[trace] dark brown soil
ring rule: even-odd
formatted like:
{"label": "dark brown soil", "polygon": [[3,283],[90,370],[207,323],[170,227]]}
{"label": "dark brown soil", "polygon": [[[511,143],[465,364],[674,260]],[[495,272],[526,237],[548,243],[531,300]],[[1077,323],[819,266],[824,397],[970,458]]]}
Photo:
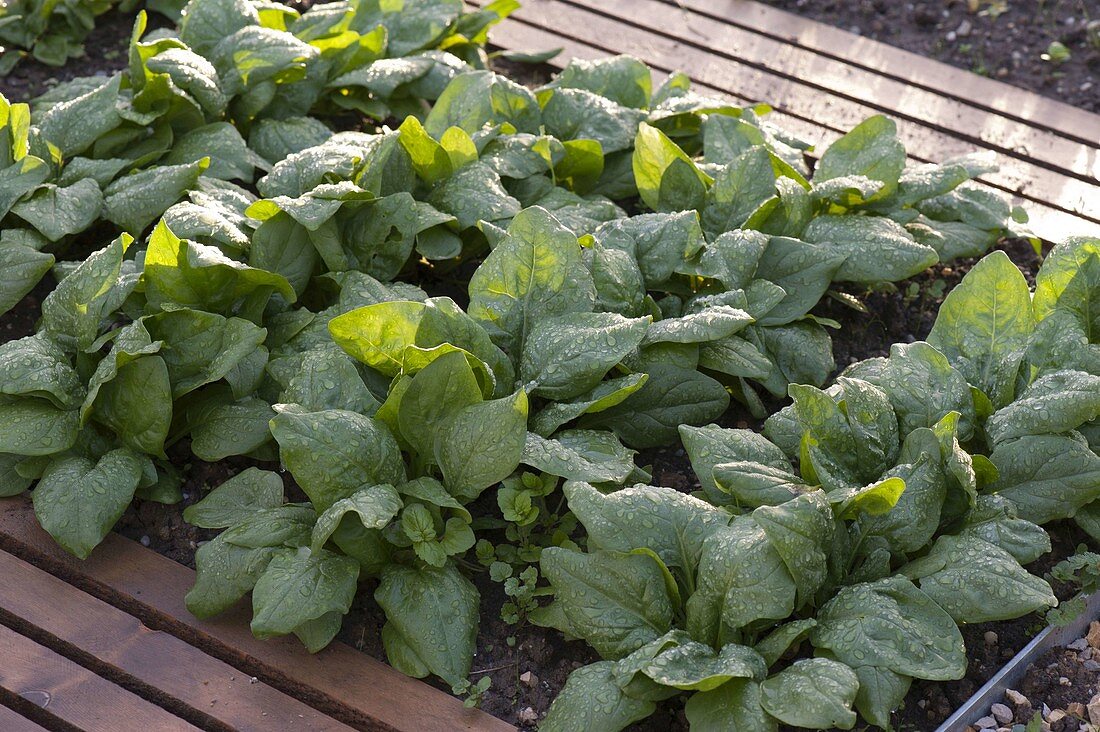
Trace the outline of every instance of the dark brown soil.
{"label": "dark brown soil", "polygon": [[[768,0],[774,6],[1030,90],[1090,111],[1100,111],[1100,25],[1088,25],[1100,19],[1099,0],[974,0],[980,11],[970,12],[970,0]],[[1042,59],[1052,41],[1062,42],[1070,53],[1070,59],[1061,64]]]}
{"label": "dark brown soil", "polygon": [[[135,15],[111,11],[97,19],[95,28],[85,41],[85,57],[72,59],[63,67],[51,67],[30,59],[22,60],[9,76],[0,76],[0,92],[11,102],[27,102],[58,83],[82,76],[109,75],[126,66],[129,39]],[[158,27],[166,24],[160,16],[151,15],[151,27]]]}

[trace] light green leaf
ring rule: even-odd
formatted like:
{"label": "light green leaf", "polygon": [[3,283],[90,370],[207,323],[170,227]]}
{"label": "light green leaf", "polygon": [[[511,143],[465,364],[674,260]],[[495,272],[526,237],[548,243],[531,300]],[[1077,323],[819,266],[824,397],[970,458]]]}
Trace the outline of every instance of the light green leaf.
{"label": "light green leaf", "polygon": [[469,280],[470,316],[490,327],[496,341],[513,354],[520,353],[536,321],[540,318],[571,313],[591,311],[595,301],[595,292],[591,274],[584,265],[576,237],[566,229],[545,209],[533,207],[518,213],[509,227],[507,237],[496,246]]}
{"label": "light green leaf", "polygon": [[761,683],[761,706],[770,714],[785,723],[800,727],[823,729],[831,728],[852,729],[858,717],[851,708],[857,694],[859,683],[856,674],[847,665],[822,658],[800,660]]}
{"label": "light green leaf", "polygon": [[1030,292],[1023,276],[1005,253],[994,252],[983,259],[970,270],[959,285],[950,292],[940,308],[936,321],[927,339],[929,343],[943,353],[948,359],[967,379],[970,384],[988,395],[995,408],[1004,407],[1012,398],[1018,369],[1034,326]]}

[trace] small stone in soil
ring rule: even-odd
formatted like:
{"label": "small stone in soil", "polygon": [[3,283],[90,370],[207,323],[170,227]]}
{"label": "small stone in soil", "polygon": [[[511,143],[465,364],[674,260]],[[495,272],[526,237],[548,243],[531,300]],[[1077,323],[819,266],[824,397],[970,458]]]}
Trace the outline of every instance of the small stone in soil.
{"label": "small stone in soil", "polygon": [[145,535],[140,538],[140,543],[145,547],[149,547],[151,543],[150,536]]}
{"label": "small stone in soil", "polygon": [[1058,679],[1060,685],[1068,687],[1072,686],[1072,683],[1068,677],[1063,676]]}
{"label": "small stone in soil", "polygon": [[991,716],[987,716],[981,718],[976,721],[976,724],[979,729],[994,729],[998,726],[996,720]]}
{"label": "small stone in soil", "polygon": [[990,646],[995,646],[998,642],[998,634],[993,631],[987,631],[984,635],[984,639],[986,644]]}
{"label": "small stone in soil", "polygon": [[1089,720],[1093,725],[1100,726],[1100,694],[1096,694],[1088,703],[1087,708]]}
{"label": "small stone in soil", "polygon": [[1017,691],[1009,688],[1005,693],[1006,699],[1015,706],[1021,706],[1030,702],[1024,695]]}
{"label": "small stone in soil", "polygon": [[1100,649],[1100,621],[1094,621],[1090,624],[1090,628],[1086,638],[1088,645],[1095,649]]}
{"label": "small stone in soil", "polygon": [[538,683],[538,677],[530,671],[525,671],[520,677],[521,682],[530,688],[534,688]]}
{"label": "small stone in soil", "polygon": [[1090,659],[1085,660],[1083,665],[1086,670],[1095,672],[1100,671],[1100,662]]}
{"label": "small stone in soil", "polygon": [[527,707],[517,712],[517,719],[520,723],[527,724],[534,724],[538,719],[538,715],[532,707]]}
{"label": "small stone in soil", "polygon": [[1088,646],[1088,642],[1086,638],[1080,638],[1067,645],[1067,649],[1078,651],[1082,651]]}
{"label": "small stone in soil", "polygon": [[992,715],[996,721],[1002,724],[1006,724],[1012,721],[1014,715],[1012,711],[1004,704],[997,703],[992,705],[991,710]]}

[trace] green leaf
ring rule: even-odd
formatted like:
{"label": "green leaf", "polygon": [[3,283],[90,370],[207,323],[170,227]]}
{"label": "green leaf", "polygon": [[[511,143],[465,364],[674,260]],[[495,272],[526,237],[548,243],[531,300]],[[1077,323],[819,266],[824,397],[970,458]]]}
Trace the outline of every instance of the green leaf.
{"label": "green leaf", "polygon": [[472,71],[455,77],[439,97],[425,120],[424,127],[432,137],[439,139],[448,128],[457,127],[472,135],[480,130],[487,123],[497,124],[507,122],[513,125],[519,132],[537,132],[541,118],[540,109],[534,96],[530,90],[504,77],[489,71]]}
{"label": "green leaf", "polygon": [[1064,436],[1045,435],[1041,436],[1027,436],[997,445],[990,457],[1000,475],[989,490],[1013,502],[1022,518],[1037,524],[1044,524],[1056,519],[1070,517],[1079,509],[1100,497],[1100,457],[1078,439]]}
{"label": "green leaf", "polygon": [[510,353],[520,353],[535,322],[540,318],[569,313],[589,312],[594,305],[595,293],[591,274],[584,265],[576,237],[566,229],[545,209],[532,207],[517,214],[508,229],[508,234],[493,250],[470,278],[470,315],[490,328],[495,340]]}
{"label": "green leaf", "polygon": [[183,516],[188,523],[201,528],[226,528],[247,519],[254,511],[281,506],[284,499],[283,481],[277,473],[250,467],[229,479],[209,493],[200,501],[184,509]]}
{"label": "green leaf", "polygon": [[596,387],[609,370],[635,349],[646,335],[647,323],[646,319],[628,319],[613,313],[576,313],[567,315],[544,318],[535,322],[524,345],[519,370],[519,378],[528,385],[532,394],[559,401],[576,398]]}
{"label": "green leaf", "polygon": [[756,210],[776,193],[776,178],[770,152],[761,144],[746,149],[731,159],[725,168],[716,174],[714,184],[707,193],[705,204],[701,212],[701,219],[704,229],[713,236],[741,228]]}
{"label": "green leaf", "polygon": [[178,398],[202,386],[227,378],[235,368],[254,353],[264,340],[266,331],[247,320],[233,317],[229,318],[198,310],[180,309],[161,313],[141,320],[154,341],[164,341],[168,347],[161,349],[160,354],[167,365],[174,398]]}
{"label": "green leaf", "polygon": [[12,206],[11,212],[30,224],[51,242],[55,242],[66,236],[84,231],[100,217],[103,206],[103,196],[95,180],[83,179],[65,187],[47,184],[40,187],[31,195]]}
{"label": "green leaf", "polygon": [[185,599],[189,612],[201,619],[209,618],[230,608],[253,588],[273,557],[283,551],[283,547],[295,548],[307,544],[316,515],[309,505],[288,505],[269,508],[254,508],[239,522],[207,543],[200,545],[196,553],[196,583]]}
{"label": "green leaf", "polygon": [[723,511],[695,498],[670,488],[636,485],[605,495],[585,482],[568,482],[564,488],[569,507],[584,526],[591,542],[602,549],[624,552],[645,548],[653,550],[668,567],[681,570],[683,576],[693,583],[705,540],[716,530],[729,524],[729,516]]}
{"label": "green leaf", "polygon": [[827,649],[841,661],[853,666],[871,665],[885,668],[900,674],[931,680],[950,680],[960,678],[967,668],[962,637],[954,621],[942,608],[904,577],[894,576],[872,583],[865,583],[844,587],[818,611],[818,624],[811,636],[812,643],[819,649]]}
{"label": "green leaf", "polygon": [[133,240],[129,235],[123,234],[106,247],[91,254],[73,271],[59,282],[57,287],[43,300],[41,328],[64,345],[72,344],[81,349],[88,348],[97,337],[101,321],[121,304],[132,285],[119,286],[124,254]]}
{"label": "green leaf", "polygon": [[1057,605],[1057,600],[1046,581],[1029,573],[1005,550],[976,537],[956,536],[940,536],[927,555],[902,567],[900,572],[919,583],[920,589],[946,611],[958,623],[979,623],[1016,618]]}
{"label": "green leaf", "polygon": [[508,477],[520,463],[527,433],[528,396],[521,390],[510,396],[482,402],[461,408],[448,417],[436,433],[434,449],[435,462],[439,465],[449,492],[462,500],[472,500],[485,489]]}
{"label": "green leaf", "polygon": [[683,690],[710,691],[733,679],[762,679],[768,671],[763,658],[751,648],[733,643],[725,645],[717,653],[710,646],[694,641],[665,650],[642,668],[642,673],[661,685]]}
{"label": "green leaf", "polygon": [[966,440],[972,432],[976,419],[973,400],[966,380],[962,374],[952,366],[943,354],[927,343],[917,342],[910,344],[893,344],[881,375],[874,382],[886,392],[897,414],[901,434],[906,435],[921,427],[932,427],[951,411],[960,413],[959,433]]}
{"label": "green leaf", "polygon": [[195,456],[208,462],[215,462],[231,456],[248,454],[264,445],[270,438],[269,422],[276,415],[268,401],[253,396],[233,402],[216,402],[188,410],[188,420],[191,425],[192,451]]}
{"label": "green leaf", "polygon": [[432,459],[436,435],[450,416],[462,408],[482,402],[483,396],[475,374],[464,354],[458,350],[440,356],[426,366],[413,377],[402,396],[398,410],[398,422],[402,436],[423,458]]}
{"label": "green leaf", "polygon": [[0,400],[0,453],[34,456],[54,454],[68,449],[76,442],[79,430],[79,412],[75,409],[60,409],[45,400],[25,398],[13,400]]}
{"label": "green leaf", "polygon": [[217,248],[179,239],[162,221],[151,236],[145,259],[144,277],[147,298],[152,305],[164,308],[167,303],[213,311],[227,312],[232,305],[259,289],[264,288],[278,292],[291,303],[295,300],[295,292],[286,279],[281,275],[250,267],[227,257]]}
{"label": "green leaf", "polygon": [[82,398],[83,386],[79,376],[63,350],[53,341],[43,334],[38,334],[0,344],[0,394],[11,396],[30,396],[46,399],[59,408],[72,408],[78,405]]}
{"label": "green leaf", "polygon": [[395,650],[404,649],[427,670],[454,685],[468,677],[475,648],[478,623],[479,596],[476,588],[451,565],[441,568],[425,567],[420,569],[395,564],[388,566],[375,593],[375,599],[386,614],[387,622],[383,634],[383,643],[391,663],[396,662]]}
{"label": "green leaf", "polygon": [[[976,508],[967,516],[967,524],[959,535],[981,539],[997,546],[1006,551],[1022,564],[1032,563],[1051,549],[1051,539],[1043,529],[1035,524],[1019,517],[1015,504],[1002,495],[979,495]],[[1089,504],[1078,512],[1077,517],[1089,507],[1094,504]]]}
{"label": "green leaf", "polygon": [[695,370],[657,363],[645,368],[650,377],[643,387],[618,405],[589,416],[580,423],[582,427],[609,427],[628,445],[638,448],[654,447],[674,441],[681,425],[698,425],[713,421],[725,412],[729,405],[729,394],[719,382]]}
{"label": "green leaf", "polygon": [[802,234],[806,240],[847,256],[833,277],[837,280],[864,283],[902,280],[918,274],[939,261],[939,256],[934,249],[919,243],[899,224],[887,218],[881,217],[838,215],[825,215],[813,219]]}
{"label": "green leaf", "polygon": [[1072,237],[1054,247],[1046,257],[1036,277],[1033,305],[1036,320],[1041,321],[1057,310],[1069,312],[1079,322],[1090,342],[1100,342],[1100,282],[1100,241],[1083,237]]}
{"label": "green leaf", "polygon": [[180,39],[195,51],[206,56],[213,50],[222,39],[242,28],[260,23],[255,6],[245,0],[205,0],[190,4],[180,23]]}
{"label": "green leaf", "polygon": [[575,480],[622,484],[635,472],[634,451],[625,448],[613,434],[603,431],[579,430],[565,430],[558,433],[550,440],[528,431],[523,452],[522,462],[548,474]]}
{"label": "green leaf", "polygon": [[774,718],[767,714],[761,705],[760,684],[755,681],[735,679],[713,690],[694,694],[688,700],[685,706],[686,715],[693,732],[723,732],[734,728],[739,732],[776,732],[778,726]]}
{"label": "green leaf", "polygon": [[142,475],[142,460],[127,448],[110,451],[97,462],[79,457],[58,458],[49,464],[32,495],[35,514],[42,527],[67,551],[84,560],[104,538],[129,506]]}
{"label": "green leaf", "polygon": [[783,451],[762,436],[750,430],[721,428],[716,425],[697,427],[682,425],[678,430],[692,466],[704,491],[713,502],[721,502],[725,492],[715,482],[715,467],[720,464],[747,462],[759,464],[778,471],[790,471],[790,463]]}
{"label": "green leaf", "polygon": [[159,162],[166,166],[194,163],[209,157],[209,166],[205,171],[206,176],[224,180],[239,180],[249,184],[252,180],[255,168],[259,165],[266,169],[266,162],[249,149],[237,128],[227,122],[217,122],[191,130],[175,141],[169,153]]}
{"label": "green leaf", "polygon": [[651,715],[656,709],[656,705],[651,701],[638,700],[625,695],[614,677],[615,662],[600,661],[577,669],[570,674],[564,686],[552,704],[539,728],[545,732],[617,732]]}
{"label": "green leaf", "polygon": [[59,148],[66,158],[80,154],[106,133],[118,126],[122,121],[116,106],[119,100],[119,92],[122,76],[116,75],[100,83],[98,78],[94,87],[81,94],[67,98],[49,108],[36,122],[41,137]]}
{"label": "green leaf", "polygon": [[[255,585],[252,596],[253,614],[251,629],[256,638],[263,639],[295,632],[300,626],[320,619],[330,613],[347,614],[355,594],[360,565],[354,559],[322,550],[314,553],[303,547],[296,550],[286,550],[275,555]],[[327,637],[314,638],[314,645],[308,646],[311,652],[318,651],[330,642],[339,628],[338,623]]]}
{"label": "green leaf", "polygon": [[786,724],[802,727],[821,729],[833,728],[852,729],[858,717],[851,708],[857,694],[859,683],[855,672],[844,664],[822,658],[800,660],[761,683],[761,706],[770,714]]}
{"label": "green leaf", "polygon": [[638,59],[628,55],[619,55],[595,60],[572,59],[554,82],[562,87],[583,89],[629,107],[644,109],[650,106],[650,99],[652,92],[652,80],[650,70]]}
{"label": "green leaf", "polygon": [[697,574],[698,589],[686,602],[687,628],[696,640],[713,644],[718,640],[719,625],[731,631],[761,620],[783,620],[795,610],[797,588],[781,556],[776,550],[762,527],[749,516],[737,517],[729,526],[716,531],[705,540]]}
{"label": "green leaf", "polygon": [[550,435],[564,424],[586,413],[595,413],[619,404],[642,387],[648,379],[648,374],[636,373],[603,381],[587,393],[580,396],[572,402],[548,404],[544,409],[532,417],[529,422],[529,430],[545,437]]}
{"label": "green leaf", "polygon": [[55,260],[54,255],[37,251],[30,247],[18,244],[5,244],[0,247],[0,314],[6,313],[23,299],[52,267]]}
{"label": "green leaf", "polygon": [[863,717],[873,724],[886,729],[890,726],[892,713],[901,706],[911,686],[912,678],[880,667],[870,666],[859,666],[853,668],[859,681],[860,686],[855,699],[855,707]]}
{"label": "green leaf", "polygon": [[383,423],[356,413],[340,410],[309,412],[292,411],[284,407],[271,422],[271,431],[279,445],[282,460],[319,512],[323,512],[340,499],[349,497],[362,487],[383,484],[397,485],[405,482],[405,466],[395,439]]}
{"label": "green leaf", "polygon": [[906,164],[906,150],[898,139],[896,124],[888,118],[881,115],[875,115],[862,122],[824,151],[815,170],[815,183],[845,176],[860,175],[884,183],[883,188],[876,198],[889,197],[898,187],[898,183]]}
{"label": "green leaf", "polygon": [[647,206],[656,211],[678,211],[701,208],[704,204],[707,190],[714,180],[701,171],[687,155],[660,130],[643,122],[639,126],[632,161],[634,173],[640,195]]}
{"label": "green leaf", "polygon": [[96,395],[92,412],[97,420],[113,430],[124,444],[137,451],[160,457],[164,457],[164,444],[171,427],[172,417],[172,393],[168,369],[163,359],[156,354],[132,359],[118,367],[115,377],[100,386]]}
{"label": "green leaf", "polygon": [[1034,326],[1030,292],[1023,276],[1005,253],[995,252],[984,258],[969,271],[961,283],[950,292],[942,304],[935,323],[927,339],[929,343],[943,353],[971,384],[987,394],[995,407],[1004,407],[1012,398],[1018,369]]}
{"label": "green leaf", "polygon": [[1079,371],[1056,371],[1042,376],[1025,389],[1015,400],[992,415],[987,422],[986,429],[993,442],[998,443],[1020,436],[1068,432],[1100,417],[1100,377]]}
{"label": "green leaf", "polygon": [[540,564],[542,572],[555,589],[554,604],[566,619],[569,627],[561,629],[584,639],[604,658],[618,659],[666,633],[671,627],[673,608],[661,569],[651,555],[602,552],[583,554],[556,547],[543,549]]}
{"label": "green leaf", "polygon": [[396,490],[390,485],[379,485],[364,488],[346,498],[337,501],[319,516],[312,533],[311,545],[314,552],[320,551],[331,537],[348,514],[354,513],[362,527],[368,530],[385,528],[402,507],[402,502]]}
{"label": "green leaf", "polygon": [[847,254],[830,246],[810,244],[789,237],[768,237],[766,247],[760,257],[755,276],[769,281],[782,288],[784,294],[781,300],[758,321],[762,325],[784,325],[800,318],[811,310],[821,299],[829,287],[835,275],[847,258]]}
{"label": "green leaf", "polygon": [[104,191],[105,218],[125,230],[138,234],[142,232],[190,189],[195,187],[199,177],[208,167],[210,158],[205,157],[196,162],[179,165],[163,165],[129,174],[112,182]]}

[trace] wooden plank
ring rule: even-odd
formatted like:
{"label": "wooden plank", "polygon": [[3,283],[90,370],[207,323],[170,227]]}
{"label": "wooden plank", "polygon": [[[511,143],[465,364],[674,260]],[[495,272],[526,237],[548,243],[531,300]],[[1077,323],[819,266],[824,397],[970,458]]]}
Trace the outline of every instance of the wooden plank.
{"label": "wooden plank", "polygon": [[20,696],[33,692],[46,692],[35,696],[49,697],[43,709],[46,714],[86,732],[198,732],[199,728],[130,692],[98,676],[72,661],[4,626],[0,626],[0,688],[10,696]]}
{"label": "wooden plank", "polygon": [[[640,28],[582,7],[576,7],[560,0],[532,0],[514,14],[516,19],[586,43],[610,53],[631,53],[659,70],[667,72],[677,68],[689,69],[692,79],[755,101],[766,102],[792,115],[808,120],[817,120],[835,128],[848,129],[881,110],[814,89],[801,80],[787,79],[698,48],[664,34]],[[1002,156],[1000,170],[983,177],[985,181],[1010,193],[1015,193],[1026,199],[1043,202],[1100,225],[1100,187],[1027,162]],[[974,151],[975,145],[937,130],[910,122],[899,125],[899,137],[913,157],[943,159]]]}
{"label": "wooden plank", "polygon": [[194,583],[194,571],[113,532],[83,563],[63,551],[37,524],[27,496],[0,500],[0,548],[139,618],[147,627],[169,633],[329,715],[360,728],[417,732],[452,732],[456,730],[477,730],[481,732],[509,732],[514,727],[481,711],[464,708],[460,700],[402,673],[342,643],[334,643],[318,654],[309,654],[295,638],[288,637],[259,641],[250,634],[251,608],[244,603],[211,620],[199,621],[185,607],[184,596]]}
{"label": "wooden plank", "polygon": [[[733,60],[851,101],[864,103],[894,117],[937,129],[972,143],[1095,183],[1100,176],[1100,151],[1094,142],[1091,148],[1052,132],[1012,120],[998,113],[980,109],[828,56],[686,10],[677,13],[657,0],[603,0],[597,5],[585,6],[574,0],[561,0],[565,4],[597,12],[602,16],[654,32],[727,60]],[[1031,94],[1021,89],[1018,94],[1022,101]]]}
{"label": "wooden plank", "polygon": [[[549,61],[548,65],[558,69],[563,68],[572,57],[590,60],[608,56],[608,50],[569,38],[565,38],[532,24],[516,19],[508,19],[494,29],[491,40],[495,47],[513,50],[542,50],[559,47],[564,51],[561,55]],[[1015,203],[1023,204],[1031,217],[1031,227],[1042,238],[1055,243],[1073,234],[1100,236],[1100,225],[1051,207],[1045,203],[1008,193]],[[776,111],[767,116],[769,120],[817,145],[823,150],[843,133],[814,121]],[[751,102],[736,95],[696,81],[696,88],[703,93],[727,97],[745,105]],[[909,155],[914,162],[935,162],[913,155]],[[658,68],[656,76],[664,76]],[[478,1],[467,0],[474,6]]]}
{"label": "wooden plank", "polygon": [[864,68],[979,108],[984,108],[1091,145],[1100,140],[1100,116],[1057,100],[1025,92],[1007,83],[975,74],[939,61],[751,0],[661,0],[670,13],[693,11],[710,19],[731,24],[841,60],[850,65]]}
{"label": "wooden plank", "polygon": [[7,732],[47,732],[44,728],[13,710],[5,706],[0,705],[0,730]]}
{"label": "wooden plank", "polygon": [[[178,701],[180,705],[212,718],[239,732],[264,732],[271,729],[343,732],[353,729],[260,682],[252,682],[250,676],[168,634],[148,629],[138,620],[6,552],[0,551],[0,574],[9,590],[0,594],[0,619],[5,612],[66,645],[61,649],[53,642],[38,640],[74,659],[74,651],[88,656],[116,673]],[[7,620],[29,636],[31,631]],[[83,663],[93,668],[103,671],[98,665]]]}

